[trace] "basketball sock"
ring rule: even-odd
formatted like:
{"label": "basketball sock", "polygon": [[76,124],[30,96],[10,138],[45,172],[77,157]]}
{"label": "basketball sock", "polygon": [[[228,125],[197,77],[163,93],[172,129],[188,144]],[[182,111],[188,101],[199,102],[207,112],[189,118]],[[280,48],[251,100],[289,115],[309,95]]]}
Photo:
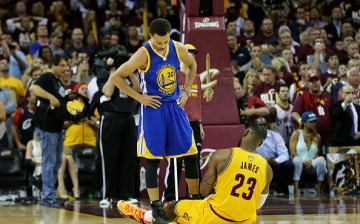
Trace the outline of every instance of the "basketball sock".
{"label": "basketball sock", "polygon": [[146,211],[144,215],[144,221],[146,222],[150,222],[150,224],[153,220],[152,211]]}

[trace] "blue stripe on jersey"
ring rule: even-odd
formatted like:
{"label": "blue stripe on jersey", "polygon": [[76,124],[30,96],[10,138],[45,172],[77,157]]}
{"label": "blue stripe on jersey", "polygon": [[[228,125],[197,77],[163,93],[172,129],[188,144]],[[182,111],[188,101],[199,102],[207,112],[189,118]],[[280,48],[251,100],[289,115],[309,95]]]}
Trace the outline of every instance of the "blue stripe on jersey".
{"label": "blue stripe on jersey", "polygon": [[180,90],[179,86],[177,82],[177,73],[179,69],[179,58],[176,51],[175,43],[171,39],[169,42],[169,52],[166,59],[164,59],[155,53],[148,42],[144,45],[144,49],[148,52],[149,56],[149,61],[150,65],[148,70],[145,72],[140,72],[140,84],[144,93],[146,93],[149,95],[156,95],[161,97],[160,101],[176,101],[180,94]]}

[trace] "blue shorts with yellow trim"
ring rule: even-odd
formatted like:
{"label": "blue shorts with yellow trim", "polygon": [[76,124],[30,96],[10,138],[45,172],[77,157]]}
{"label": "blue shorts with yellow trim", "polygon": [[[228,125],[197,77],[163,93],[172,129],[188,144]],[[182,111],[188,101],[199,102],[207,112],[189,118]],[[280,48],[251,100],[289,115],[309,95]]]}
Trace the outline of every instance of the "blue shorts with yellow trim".
{"label": "blue shorts with yellow trim", "polygon": [[168,158],[173,158],[196,154],[197,150],[191,127],[184,109],[179,107],[175,100],[170,102],[162,102],[160,108],[154,109],[150,107],[141,106],[138,134],[138,140],[137,144],[138,152],[138,156],[150,159],[162,159],[164,156]]}

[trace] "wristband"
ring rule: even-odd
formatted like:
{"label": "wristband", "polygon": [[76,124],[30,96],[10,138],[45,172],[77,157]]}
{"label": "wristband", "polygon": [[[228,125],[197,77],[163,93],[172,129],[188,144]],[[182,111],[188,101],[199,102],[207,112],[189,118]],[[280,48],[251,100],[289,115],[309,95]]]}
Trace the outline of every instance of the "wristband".
{"label": "wristband", "polygon": [[299,125],[302,121],[302,119],[300,117],[298,120]]}

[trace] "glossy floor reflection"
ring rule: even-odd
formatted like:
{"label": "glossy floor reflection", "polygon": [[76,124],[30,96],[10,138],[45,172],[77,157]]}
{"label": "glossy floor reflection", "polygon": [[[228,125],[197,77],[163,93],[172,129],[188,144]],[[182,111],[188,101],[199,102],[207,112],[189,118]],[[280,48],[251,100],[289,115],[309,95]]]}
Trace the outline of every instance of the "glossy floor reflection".
{"label": "glossy floor reflection", "polygon": [[[315,198],[299,198],[299,199],[284,197],[276,197],[270,196],[262,209],[258,211],[258,219],[257,223],[282,224],[296,223],[303,224],[312,223],[320,224],[331,223],[335,224],[346,223],[360,223],[360,197],[340,197],[334,198],[324,197],[319,199]],[[124,218],[118,213],[115,201],[109,208],[101,208],[97,201],[91,201],[83,200],[81,201],[73,201],[67,202],[65,207],[60,209],[50,208],[44,207],[38,204],[26,205],[15,204],[14,202],[4,202],[0,203],[1,224],[33,223],[36,224],[109,224],[121,223],[125,224],[136,223],[135,221]],[[147,200],[140,200],[140,206],[147,209],[151,208]]]}

